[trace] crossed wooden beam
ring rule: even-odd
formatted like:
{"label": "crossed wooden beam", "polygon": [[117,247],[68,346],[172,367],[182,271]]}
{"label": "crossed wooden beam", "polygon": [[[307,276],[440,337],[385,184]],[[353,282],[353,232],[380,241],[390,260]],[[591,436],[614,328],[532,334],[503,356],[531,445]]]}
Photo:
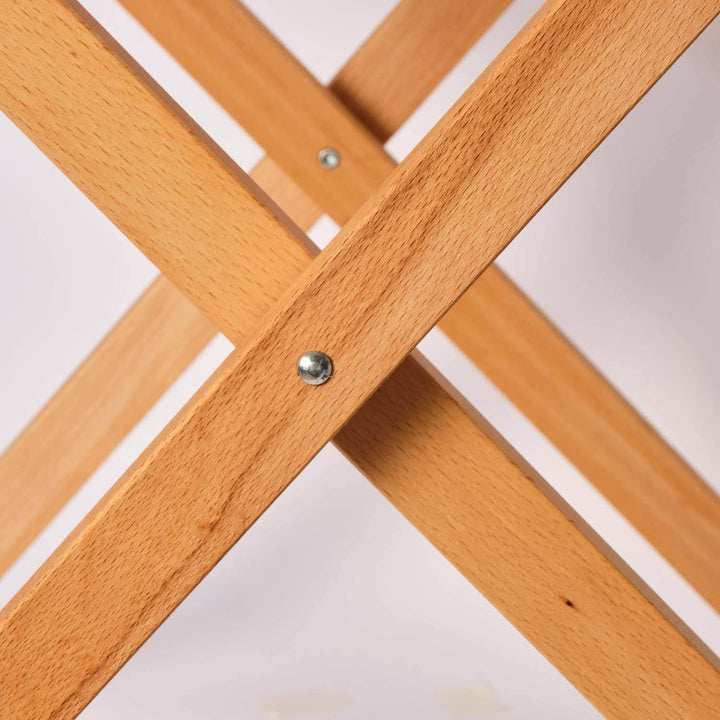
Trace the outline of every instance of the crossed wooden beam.
{"label": "crossed wooden beam", "polygon": [[[0,8],[0,103],[4,111],[164,273],[0,459],[0,570],[8,566],[218,330],[239,346],[0,615],[0,718],[73,718],[330,439],[600,711],[610,718],[720,718],[720,672],[712,654],[412,347],[436,322],[713,605],[720,609],[720,504],[719,499],[491,262],[720,10],[719,0],[550,0],[397,169],[381,146],[505,7],[508,0],[403,0],[327,88],[322,88],[236,0],[122,1],[269,153],[248,179],[75,3],[61,0],[7,0]],[[315,388],[298,381],[296,359],[312,348],[328,353],[335,367],[330,382]],[[320,255],[303,233],[325,211],[344,228]],[[323,168],[316,156],[326,146],[339,152],[340,165]]]}

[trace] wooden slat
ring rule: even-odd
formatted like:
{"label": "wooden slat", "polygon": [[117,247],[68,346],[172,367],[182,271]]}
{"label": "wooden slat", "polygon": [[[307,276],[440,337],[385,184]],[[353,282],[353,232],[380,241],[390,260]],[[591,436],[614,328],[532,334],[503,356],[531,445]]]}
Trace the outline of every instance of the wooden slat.
{"label": "wooden slat", "polygon": [[[355,120],[333,96],[327,95],[319,108],[313,101],[320,85],[237,0],[166,0],[160,3],[141,0],[120,0],[169,49],[186,68],[260,144],[265,150],[311,198],[343,224],[392,171],[394,164],[363,125]],[[337,168],[329,171],[318,162],[318,152],[327,145],[337,149],[343,158]]]}
{"label": "wooden slat", "polygon": [[[217,333],[216,329],[198,309],[164,277],[160,275],[0,458],[0,574],[8,568],[96,469]],[[284,206],[292,209],[292,217],[303,229],[309,229],[319,217],[319,212],[273,162],[262,160],[250,176]]]}
{"label": "wooden slat", "polygon": [[[167,0],[162,3],[149,3],[144,0],[120,0],[123,5],[166,47],[195,79],[239,122],[280,166],[333,219],[343,226],[396,166],[371,131],[382,141],[396,130],[510,1],[456,2],[449,7],[434,0],[414,0],[401,3],[330,85],[337,97],[328,93],[237,0]],[[342,162],[331,171],[318,164],[318,151],[327,145],[339,151]],[[358,121],[339,100],[347,101],[361,116]]]}
{"label": "wooden slat", "polygon": [[[441,323],[441,327],[576,466],[720,612],[720,499],[573,347],[499,269],[489,269]],[[272,157],[342,226],[393,168],[378,141],[368,141],[356,123],[317,82],[299,69],[285,51],[236,0],[205,1],[179,0],[161,4],[135,0],[121,1],[254,137],[269,150]],[[446,4],[431,0],[401,4],[333,82],[332,88],[382,139],[397,128],[457,58],[437,49],[450,37],[458,36],[464,48],[507,6],[507,0]],[[351,175],[324,171],[319,176],[315,149],[325,137],[345,155],[347,147],[355,147]],[[428,46],[431,28],[438,37]],[[277,102],[279,95],[294,109]],[[447,62],[434,62],[439,53]]]}
{"label": "wooden slat", "polygon": [[492,266],[480,278],[441,321],[440,327],[654,546],[716,610],[720,611],[720,498],[655,431],[504,274]]}
{"label": "wooden slat", "polygon": [[[217,333],[214,325],[169,281],[161,274],[2,455],[0,461],[0,575],[10,566],[88,478]],[[288,209],[294,221],[307,231],[319,218],[320,212],[274,163],[264,158],[250,176],[278,202]]]}
{"label": "wooden slat", "polygon": [[[336,437],[336,444],[376,486],[535,647],[606,717],[627,720],[667,718],[720,718],[717,690],[720,670],[717,658],[679,624],[670,611],[557,494],[427,362],[404,363]],[[694,684],[682,690],[675,684],[699,659],[696,649],[713,668],[691,680]],[[379,418],[393,416],[394,423],[378,423]],[[671,625],[692,644],[684,644]]]}
{"label": "wooden slat", "polygon": [[381,142],[387,141],[426,98],[451,69],[510,4],[513,0],[485,0],[442,2],[435,0],[402,0],[385,21],[343,68],[330,85],[330,89]]}
{"label": "wooden slat", "polygon": [[[440,326],[697,589],[720,610],[720,517],[719,498],[542,316],[498,268],[490,268],[442,321]],[[129,312],[115,344],[115,331],[108,339],[0,459],[3,532],[0,538],[0,570],[4,571],[199,350],[194,333],[210,338],[212,329],[199,313],[193,313],[181,296],[164,287],[167,317],[173,318],[172,302],[178,303],[176,322],[193,324],[193,332],[146,334],[143,302]],[[388,110],[398,123],[423,99],[412,74],[419,66],[425,78],[449,67],[472,40],[469,34],[451,32],[456,44],[432,45],[440,37],[429,31],[439,23],[432,13],[421,12],[424,0],[405,0],[334,81],[332,86],[346,98],[358,94],[350,104],[381,115]],[[172,19],[182,30],[168,33],[165,44],[174,52],[179,39],[187,40],[223,68],[223,54],[217,55],[202,22],[194,22],[200,4],[174,0]],[[320,212],[267,160],[262,165],[269,180],[259,182],[305,230]],[[240,25],[253,48],[263,47],[272,60],[283,55],[235,2],[215,6],[209,16],[225,28]],[[443,27],[454,28],[456,23],[479,32],[501,7],[472,3],[466,9],[458,2]],[[320,115],[329,126],[334,112],[326,112],[325,96],[301,74],[305,106],[315,108],[309,126]],[[392,49],[394,71],[401,80],[396,88],[379,58],[383,49],[410,42],[416,61],[402,63]],[[157,5],[124,1],[154,32],[174,23],[160,22]],[[215,92],[244,121],[248,105],[232,105],[237,94],[227,72],[239,69],[235,63],[221,75],[229,82]],[[95,421],[92,405],[87,412],[75,411],[97,394],[102,386],[104,424]],[[142,364],[142,356],[174,359],[173,371],[154,375],[154,363]],[[130,397],[116,376],[119,356],[137,392]],[[372,179],[360,166],[360,183],[351,197],[357,200]],[[348,205],[334,206],[331,196],[327,206],[340,222]],[[231,45],[246,66],[251,59],[236,40]],[[367,145],[377,168],[382,166],[384,153]],[[135,322],[141,346],[128,356]],[[363,85],[359,69],[366,63],[371,81]],[[143,389],[142,373],[147,372],[147,390]],[[389,86],[392,91],[385,102],[380,101]],[[62,451],[61,463],[50,445]],[[191,69],[196,52],[189,55]]]}
{"label": "wooden slat", "polygon": [[139,414],[147,411],[188,364],[188,357],[195,357],[217,332],[200,313],[169,281],[157,280],[17,439],[0,458],[0,471],[2,498],[0,502],[0,571],[7,568],[138,421]]}
{"label": "wooden slat", "polygon": [[[456,296],[714,15],[717,6],[700,0],[681,3],[608,3],[606,14],[591,4],[569,0],[551,5],[487,72],[362,213],[282,297],[244,351],[237,351],[15,600],[0,621],[0,677],[4,683],[2,717],[70,717],[79,710],[381,380]],[[425,518],[424,530],[481,589],[495,586],[498,604],[609,717],[712,717],[720,703],[720,674],[657,603],[510,452],[489,444],[488,433],[421,368],[409,361],[410,380],[402,372],[384,386],[379,407],[391,413],[346,426],[368,453],[376,434],[409,439],[408,446],[382,445],[372,461],[401,469],[382,486],[407,513]],[[121,224],[134,219],[133,233],[211,311],[219,311],[223,294],[253,254],[292,270],[297,254],[288,252],[300,237],[240,175],[218,161],[196,129],[179,124],[171,111],[62,2],[40,0],[0,12],[0,26],[7,41],[0,49],[4,109]],[[450,482],[481,480],[458,475],[463,459],[436,453],[432,435],[418,445],[412,434],[434,415],[450,424],[446,439],[497,482],[497,502],[472,505],[444,496],[430,505],[413,491],[412,463]],[[308,347],[324,347],[336,360],[336,376],[322,388],[305,387],[294,375],[294,361]],[[169,188],[184,192],[187,175],[193,179],[192,197],[147,219],[137,211],[138,193],[119,192],[128,173],[163,205]],[[485,519],[481,533],[497,534],[494,578],[468,553],[463,525]],[[501,550],[535,542],[534,562],[518,567],[522,559]],[[422,409],[417,417],[402,415],[409,402],[394,388],[395,378]],[[102,150],[105,158],[103,184],[84,168]],[[513,149],[528,126],[535,134],[519,163]],[[234,228],[243,226],[235,251],[224,244],[223,226]],[[239,330],[231,325],[238,314],[228,309],[230,337],[250,334],[253,317]],[[214,214],[192,219],[212,193]],[[442,203],[426,201],[421,188],[433,187]],[[476,430],[471,443],[459,422],[463,417]],[[455,149],[452,163],[441,150],[448,141]],[[58,146],[57,125],[70,135]],[[565,588],[582,590],[580,605]],[[131,164],[140,153],[145,161],[142,171]],[[519,112],[505,113],[509,96]],[[152,223],[154,242],[142,231]],[[102,126],[102,144],[92,136]],[[419,372],[425,386],[410,381]],[[263,301],[243,299],[249,308]],[[68,102],[80,93],[84,103]]]}
{"label": "wooden slat", "polygon": [[[216,332],[213,325],[183,297],[163,275],[100,345],[0,458],[0,575],[4,572],[128,432],[196,356],[203,342],[193,338],[210,338]],[[442,36],[426,23],[401,27],[393,13],[377,30],[383,45],[395,46],[412,31],[416,44],[426,51],[413,61],[439,80],[441,68],[449,69],[477,38],[464,33]],[[301,228],[308,230],[321,214],[320,209],[268,158],[263,159],[250,175]],[[355,84],[353,78],[364,65],[370,77],[375,75],[374,63],[383,62],[377,51],[360,48],[364,61],[350,63],[340,72],[333,82],[337,88]],[[405,83],[385,104],[401,103],[409,114],[424,98],[418,83]],[[162,312],[169,325],[166,332],[147,333],[148,308],[152,314],[158,298],[162,298]],[[467,6],[462,16],[475,19],[476,32],[482,32],[484,12],[474,0],[460,0],[453,7]],[[423,18],[424,0],[403,0],[404,13]],[[89,398],[95,398],[102,389],[102,423],[90,407],[82,411]],[[410,64],[398,63],[394,71],[404,78]],[[158,359],[163,370],[158,374],[153,359]],[[393,114],[399,124],[405,119],[397,112]],[[174,324],[185,329],[173,334]],[[366,88],[363,95],[370,98],[370,90]],[[123,375],[118,378],[118,363]]]}

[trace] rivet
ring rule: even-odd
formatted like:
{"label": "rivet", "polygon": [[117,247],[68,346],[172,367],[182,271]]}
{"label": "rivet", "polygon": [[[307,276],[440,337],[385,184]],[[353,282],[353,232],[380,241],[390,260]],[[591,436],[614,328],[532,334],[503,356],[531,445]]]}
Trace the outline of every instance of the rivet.
{"label": "rivet", "polygon": [[339,152],[335,149],[331,147],[325,147],[320,150],[318,154],[318,162],[325,168],[330,169],[334,169],[340,164],[341,158]]}
{"label": "rivet", "polygon": [[325,353],[317,351],[311,351],[302,355],[297,364],[297,371],[300,378],[306,383],[310,385],[319,385],[323,384],[329,380],[333,371],[333,365],[331,360]]}

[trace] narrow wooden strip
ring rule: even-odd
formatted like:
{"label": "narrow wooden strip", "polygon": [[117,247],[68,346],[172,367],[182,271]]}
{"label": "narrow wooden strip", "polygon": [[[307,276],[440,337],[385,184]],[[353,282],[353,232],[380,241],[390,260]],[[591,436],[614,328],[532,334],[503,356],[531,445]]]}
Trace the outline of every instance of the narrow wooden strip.
{"label": "narrow wooden strip", "polygon": [[[7,569],[201,351],[217,331],[202,313],[164,277],[160,276],[126,314],[0,458],[0,575]],[[293,219],[307,231],[318,218],[319,212],[273,162],[262,160],[250,176],[288,210]]]}
{"label": "narrow wooden strip", "polygon": [[455,0],[448,2],[433,0],[402,0],[378,29],[349,61],[331,83],[330,89],[372,132],[379,141],[384,142],[391,137],[506,8],[512,0]]}
{"label": "narrow wooden strip", "polygon": [[[720,610],[720,499],[514,286],[500,270],[491,267],[442,322],[441,327],[509,397],[704,596]],[[252,18],[237,0],[174,0],[168,5],[135,0],[121,0],[198,80],[210,87],[219,102],[262,143],[266,142],[273,158],[321,203],[321,207],[342,225],[358,209],[378,182],[394,168],[378,142],[369,142],[346,111],[342,125],[336,119],[343,114],[332,97],[296,65],[286,51]],[[507,5],[507,0],[446,4],[431,0],[403,1],[338,76],[331,87],[382,139],[396,129],[468,46]],[[325,137],[344,154],[350,145],[362,150],[353,160],[351,177],[326,170],[320,178],[314,149]],[[279,95],[294,107],[293,112],[271,112]],[[322,180],[320,193],[310,177]],[[335,201],[338,190],[344,195],[342,204]],[[442,45],[452,37],[451,51]],[[306,137],[299,137],[297,127],[301,126]],[[325,132],[333,127],[332,140]]]}
{"label": "narrow wooden strip", "polygon": [[1,7],[0,20],[8,31],[0,46],[1,108],[95,204],[184,292],[236,344],[241,346],[259,320],[307,264],[310,247],[304,234],[290,222],[282,227],[284,242],[268,242],[268,226],[275,227],[282,211],[204,134],[76,2],[18,0]]}
{"label": "narrow wooden strip", "polygon": [[[334,442],[378,488],[536,648],[546,656],[605,717],[632,720],[643,718],[719,718],[720,708],[717,698],[720,666],[716,657],[685,629],[686,645],[672,628],[672,613],[583,521],[449,384],[426,362],[405,362],[337,435]],[[696,649],[709,663],[703,679],[692,677],[693,686],[679,690],[680,675],[700,661]],[[393,423],[381,423],[378,419],[392,416]]]}
{"label": "narrow wooden strip", "polygon": [[[283,296],[244,351],[236,353],[3,614],[0,624],[0,654],[6,717],[69,717],[80,709],[335,430],[340,427],[460,291],[624,113],[712,17],[717,8],[709,2],[609,4],[607,14],[584,2],[565,0],[548,8],[465,96],[373,202]],[[9,111],[58,162],[68,162],[66,146],[54,147],[55,123],[32,121],[40,105],[75,138],[72,123],[61,123],[65,95],[82,92],[86,105],[74,106],[74,120],[90,130],[100,122],[108,149],[118,144],[117,132],[125,131],[126,154],[107,153],[102,189],[82,177],[86,191],[106,206],[104,194],[118,172],[133,173],[132,160],[144,146],[144,189],[164,201],[163,182],[181,190],[189,173],[195,181],[193,197],[177,204],[178,212],[154,215],[154,240],[140,238],[150,250],[215,311],[237,255],[246,263],[256,234],[277,249],[303,238],[270,212],[271,206],[248,181],[215,161],[197,132],[179,125],[169,110],[64,3],[40,0],[25,8],[7,7],[0,16],[4,38],[12,38],[12,50],[0,49],[0,73]],[[709,717],[720,704],[720,675],[684,637],[674,618],[665,616],[590,536],[572,543],[550,542],[539,555],[545,564],[521,569],[501,551],[497,560],[508,586],[534,591],[509,609],[533,623],[530,605],[551,580],[564,588],[578,567],[616,593],[617,607],[641,609],[640,622],[629,631],[624,612],[593,613],[593,633],[567,619],[559,622],[557,643],[535,636],[540,647],[610,717],[671,717]],[[324,347],[336,360],[336,376],[322,388],[305,387],[294,375],[294,361],[308,347]],[[436,542],[462,567],[465,540],[452,522],[431,527]],[[545,489],[540,525],[551,528],[563,522],[571,535],[581,530]],[[223,222],[234,228],[242,218],[248,241],[232,252],[212,235]],[[186,225],[210,189],[217,198],[213,227]],[[454,477],[452,457],[437,456],[425,443],[418,461]],[[512,170],[519,181],[543,173],[521,198],[500,179]],[[534,137],[519,165],[513,151],[523,127],[533,127]],[[139,199],[134,193],[110,208],[119,223],[123,215]],[[182,245],[195,232],[200,243],[208,235],[204,256]],[[490,218],[478,218],[479,233],[466,223],[481,202]],[[491,529],[502,537],[514,530],[498,513]],[[398,426],[395,416],[372,422],[373,433]],[[449,142],[462,150],[450,166],[441,150]],[[526,472],[517,487],[534,507]],[[237,186],[236,203],[224,203],[227,183]],[[442,203],[426,201],[422,188],[433,187]],[[92,136],[83,134],[82,152],[93,154]],[[508,97],[522,111],[506,116]],[[134,128],[127,125],[132,106],[137,107]],[[487,576],[478,570],[473,579],[481,587]],[[488,242],[485,222],[499,237]],[[277,255],[291,266],[296,254]],[[511,469],[504,466],[499,473],[507,482]],[[44,52],[32,52],[41,37]],[[388,407],[403,407],[399,396]]]}
{"label": "narrow wooden strip", "polygon": [[720,611],[720,498],[543,315],[504,274],[492,266],[483,275],[440,322],[440,327],[656,548],[716,610]]}
{"label": "narrow wooden strip", "polygon": [[[4,572],[128,432],[195,357],[204,343],[199,338],[210,338],[216,330],[164,277],[159,277],[143,300],[137,303],[18,438],[0,460],[0,527],[0,575]],[[299,226],[307,231],[322,213],[272,160],[264,158],[250,175]],[[439,69],[451,67],[475,39],[464,33],[440,35],[425,23],[411,28],[424,54],[415,61],[433,60],[425,70],[440,80]],[[394,46],[407,36],[408,27],[401,27],[393,13],[377,30],[384,45]],[[399,104],[412,109],[422,101],[418,84],[404,83],[384,104]],[[162,298],[162,316],[167,318],[167,332],[147,332],[148,318],[158,315],[157,298]],[[382,63],[382,56],[361,47],[369,78],[375,75],[374,63]],[[406,13],[424,18],[424,0],[402,0]],[[88,398],[96,398],[101,388],[101,423],[90,405],[84,412]],[[360,66],[352,62],[347,66],[349,85]],[[453,7],[478,8],[474,0],[462,0]],[[233,93],[223,93],[221,98],[234,97],[237,89],[232,77],[227,78]],[[336,87],[343,87],[344,69],[335,80]],[[129,392],[121,377],[125,377],[135,391]],[[406,67],[400,64],[396,69],[400,73]],[[475,23],[478,33],[484,24]],[[113,431],[100,432],[103,426]]]}
{"label": "narrow wooden strip", "polygon": [[[343,224],[392,171],[394,164],[367,129],[359,122],[331,95],[322,96],[322,87],[237,0],[166,0],[160,3],[141,0],[120,0],[250,134],[283,169],[317,203]],[[329,146],[340,152],[340,165],[331,170],[322,166],[318,159],[319,150]],[[315,103],[316,97],[323,97],[320,106]]]}
{"label": "narrow wooden strip", "polygon": [[6,569],[135,424],[140,413],[146,412],[187,365],[187,357],[195,357],[216,332],[191,303],[167,281],[157,280],[21,435],[0,458],[2,497],[0,504],[0,571]]}
{"label": "narrow wooden strip", "polygon": [[[253,137],[298,185],[342,226],[391,172],[395,164],[379,144],[396,130],[508,4],[511,0],[459,1],[449,5],[432,0],[404,0],[336,77],[331,86],[338,99],[324,91],[320,85],[237,0],[167,0],[161,4],[140,0],[120,1],[178,60]],[[320,166],[318,151],[330,146],[340,152],[341,164],[332,170]],[[346,102],[359,116],[359,121],[340,101]]]}

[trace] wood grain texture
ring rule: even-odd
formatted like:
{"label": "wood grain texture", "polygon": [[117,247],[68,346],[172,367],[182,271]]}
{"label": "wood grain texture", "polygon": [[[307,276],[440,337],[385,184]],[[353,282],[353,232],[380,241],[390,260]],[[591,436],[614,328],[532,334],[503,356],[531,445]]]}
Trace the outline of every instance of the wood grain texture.
{"label": "wood grain texture", "polygon": [[0,458],[0,572],[4,571],[36,536],[160,396],[187,365],[189,357],[195,357],[216,332],[190,301],[166,280],[158,279],[147,291]]}
{"label": "wood grain texture", "polygon": [[[122,4],[150,31],[244,128],[306,193],[343,225],[390,173],[395,165],[365,127],[350,114],[334,96],[326,95],[318,106],[314,100],[322,96],[322,87],[237,0],[165,0],[159,3],[140,0],[121,0]],[[339,167],[332,169],[323,168],[318,160],[318,151],[327,146],[335,148],[342,157]]]}
{"label": "wood grain texture", "polygon": [[[704,720],[720,717],[717,695],[718,660],[696,640],[685,643],[666,620],[672,614],[572,510],[438,373],[415,353],[416,363],[405,362],[340,432],[335,442],[376,486],[517,628],[608,718],[696,718]],[[700,662],[698,652],[709,661],[702,676],[680,679],[690,667]],[[380,424],[377,419],[391,415],[394,422]],[[674,683],[692,682],[681,690]]]}
{"label": "wood grain texture", "polygon": [[720,611],[720,498],[624,399],[504,274],[491,266],[440,322],[440,327],[610,501],[696,589],[716,610]]}
{"label": "wood grain texture", "polygon": [[512,0],[454,0],[447,2],[432,0],[401,0],[391,14],[343,68],[330,85],[330,89],[381,142],[386,142],[425,99],[435,87],[509,5]]}
{"label": "wood grain texture", "polygon": [[[720,608],[720,509],[720,499],[512,284],[500,269],[490,268],[441,322],[441,327],[575,465],[716,608]],[[198,80],[206,84],[226,110],[272,148],[274,159],[320,202],[322,208],[342,225],[394,167],[378,142],[370,142],[356,123],[286,52],[236,0],[209,3],[205,0],[173,0],[169,4],[122,0],[126,6]],[[506,1],[438,3],[434,0],[407,0],[402,2],[332,83],[332,88],[382,139],[399,126],[463,52],[506,6]],[[343,148],[358,143],[364,162],[353,160],[352,173],[318,172],[314,149],[321,142]],[[304,204],[298,194],[277,203],[289,211]],[[276,103],[279,97],[294,109]],[[343,203],[336,202],[338,192],[343,193]],[[249,91],[238,96],[238,87]]]}
{"label": "wood grain texture", "polygon": [[[0,575],[4,572],[128,432],[196,356],[203,344],[198,338],[211,338],[215,327],[161,276],[114,329],[12,444],[0,461],[0,526]],[[307,231],[323,213],[273,161],[265,157],[250,175],[300,227]],[[411,28],[426,53],[415,61],[433,60],[426,69],[440,80],[439,68],[450,68],[476,39],[463,32],[444,37],[424,23]],[[382,104],[400,103],[408,114],[424,99],[417,84],[402,83],[400,89]],[[394,46],[409,33],[392,15],[376,29],[386,45]],[[374,63],[383,63],[380,54],[363,50],[363,61],[346,66],[351,77],[365,64],[370,78],[375,76]],[[167,332],[148,332],[148,318],[159,312],[167,319]],[[422,19],[425,0],[403,0],[402,5]],[[101,389],[101,416],[95,415],[93,399]],[[222,98],[234,97],[236,85],[230,76],[231,93],[221,93]],[[335,80],[337,87],[343,87],[344,69]],[[318,100],[312,88],[308,104]],[[405,119],[396,111],[392,116],[399,122]],[[476,7],[475,0],[462,0],[469,6]],[[324,108],[324,92],[317,107]],[[199,44],[202,38],[193,36],[193,44]],[[407,67],[399,64],[395,71],[401,72]],[[132,391],[121,381],[124,375]],[[326,182],[332,182],[333,175],[328,173]],[[156,307],[160,297],[162,308]]]}
{"label": "wood grain texture", "polygon": [[[332,432],[339,427],[480,269],[566,176],[717,11],[710,3],[610,3],[600,12],[594,3],[555,2],[486,74],[367,207],[280,300],[243,352],[236,352],[4,613],[0,622],[0,677],[5,684],[0,717],[69,717],[76,713],[249,525]],[[127,154],[106,153],[103,188],[82,177],[85,191],[122,220],[121,205],[139,202],[135,194],[117,197],[115,178],[129,172],[127,155],[144,154],[144,188],[164,200],[165,185],[184,188],[183,173],[194,177],[193,200],[177,204],[177,211],[154,215],[154,254],[181,281],[217,315],[230,277],[254,249],[253,241],[261,226],[275,253],[267,261],[308,264],[308,250],[286,253],[301,238],[262,197],[250,208],[254,187],[212,156],[199,134],[159,109],[167,107],[63,3],[41,0],[4,7],[0,22],[13,50],[0,47],[4,107],[60,165],[68,151],[35,113],[41,104],[47,113],[66,106],[63,95],[83,92],[72,119],[93,128],[100,122],[110,149],[124,129]],[[646,598],[594,539],[581,531],[559,502],[524,472],[516,487],[543,519],[530,539],[547,544],[536,550],[545,563],[518,568],[516,558],[500,552],[496,560],[504,582],[526,596],[504,609],[519,627],[550,608],[535,605],[535,596],[552,584],[560,590],[582,568],[617,593],[615,607],[602,614],[589,604],[590,618],[580,625],[562,615],[555,626],[562,637],[577,635],[567,644],[538,631],[533,640],[609,717],[712,717],[720,703],[720,675],[650,597]],[[212,229],[192,222],[178,241],[182,212],[195,213],[207,188],[226,191],[222,183],[235,183],[241,202],[213,207],[231,227],[248,214],[249,238],[233,251],[215,240]],[[337,359],[335,377],[321,389],[304,386],[294,377],[294,360],[309,346],[324,347]],[[460,567],[469,562],[460,525],[447,521],[429,524],[423,529]],[[470,234],[469,217],[481,202],[500,236],[489,241],[485,231],[454,240],[445,233]],[[529,201],[495,179],[510,168],[519,178],[540,166],[543,179],[527,184]],[[452,459],[424,448],[418,462],[452,476]],[[537,131],[518,169],[512,149],[526,122]],[[441,148],[467,135],[473,136],[450,169]],[[488,514],[486,531],[503,536],[514,531],[500,512]],[[323,419],[299,440],[294,424],[316,416],[320,401]],[[54,68],[92,69],[63,87]],[[395,415],[371,422],[373,433],[403,428]],[[559,524],[583,537],[567,547],[553,529]],[[506,481],[516,466],[507,450],[499,476]],[[258,321],[249,314],[245,325],[227,334],[248,336]],[[319,317],[313,303],[330,301],[337,314]],[[444,203],[428,202],[418,185],[434,188]],[[369,349],[378,350],[376,366],[358,365]],[[625,607],[643,610],[629,632]],[[481,589],[489,579],[476,565],[472,579]],[[181,247],[194,231],[203,249]],[[80,133],[85,143],[74,153],[93,153],[91,138]],[[432,411],[446,418],[451,406],[434,403]],[[128,105],[138,115],[134,129],[127,125]],[[539,505],[530,488],[537,486],[548,503]],[[403,408],[403,399],[390,397],[388,408]],[[390,240],[384,248],[373,239],[378,232]],[[253,370],[259,359],[267,371],[259,378]],[[73,123],[55,118],[75,138]],[[508,115],[510,97],[521,111]],[[477,461],[485,468],[487,457],[478,449]],[[109,186],[115,193],[110,204],[103,194]],[[385,487],[402,486],[402,475]],[[471,452],[463,434],[462,453]],[[184,143],[169,153],[178,136]],[[514,547],[523,538],[505,538]]]}
{"label": "wood grain texture", "polygon": [[228,326],[234,328],[231,339],[240,346],[280,294],[307,264],[311,245],[303,233],[292,223],[283,224],[284,246],[266,241],[268,224],[275,227],[282,211],[204,134],[78,4],[47,0],[37,3],[20,0],[3,5],[0,19],[7,34],[0,46],[1,108],[104,213],[181,291],[189,290],[188,277],[196,279],[187,295],[223,333]]}
{"label": "wood grain texture", "polygon": [[[217,332],[214,326],[171,282],[161,274],[0,457],[0,575],[8,568],[196,357]],[[306,231],[320,218],[318,209],[275,164],[265,158],[251,172],[251,177],[280,204],[289,209],[291,217]]]}

